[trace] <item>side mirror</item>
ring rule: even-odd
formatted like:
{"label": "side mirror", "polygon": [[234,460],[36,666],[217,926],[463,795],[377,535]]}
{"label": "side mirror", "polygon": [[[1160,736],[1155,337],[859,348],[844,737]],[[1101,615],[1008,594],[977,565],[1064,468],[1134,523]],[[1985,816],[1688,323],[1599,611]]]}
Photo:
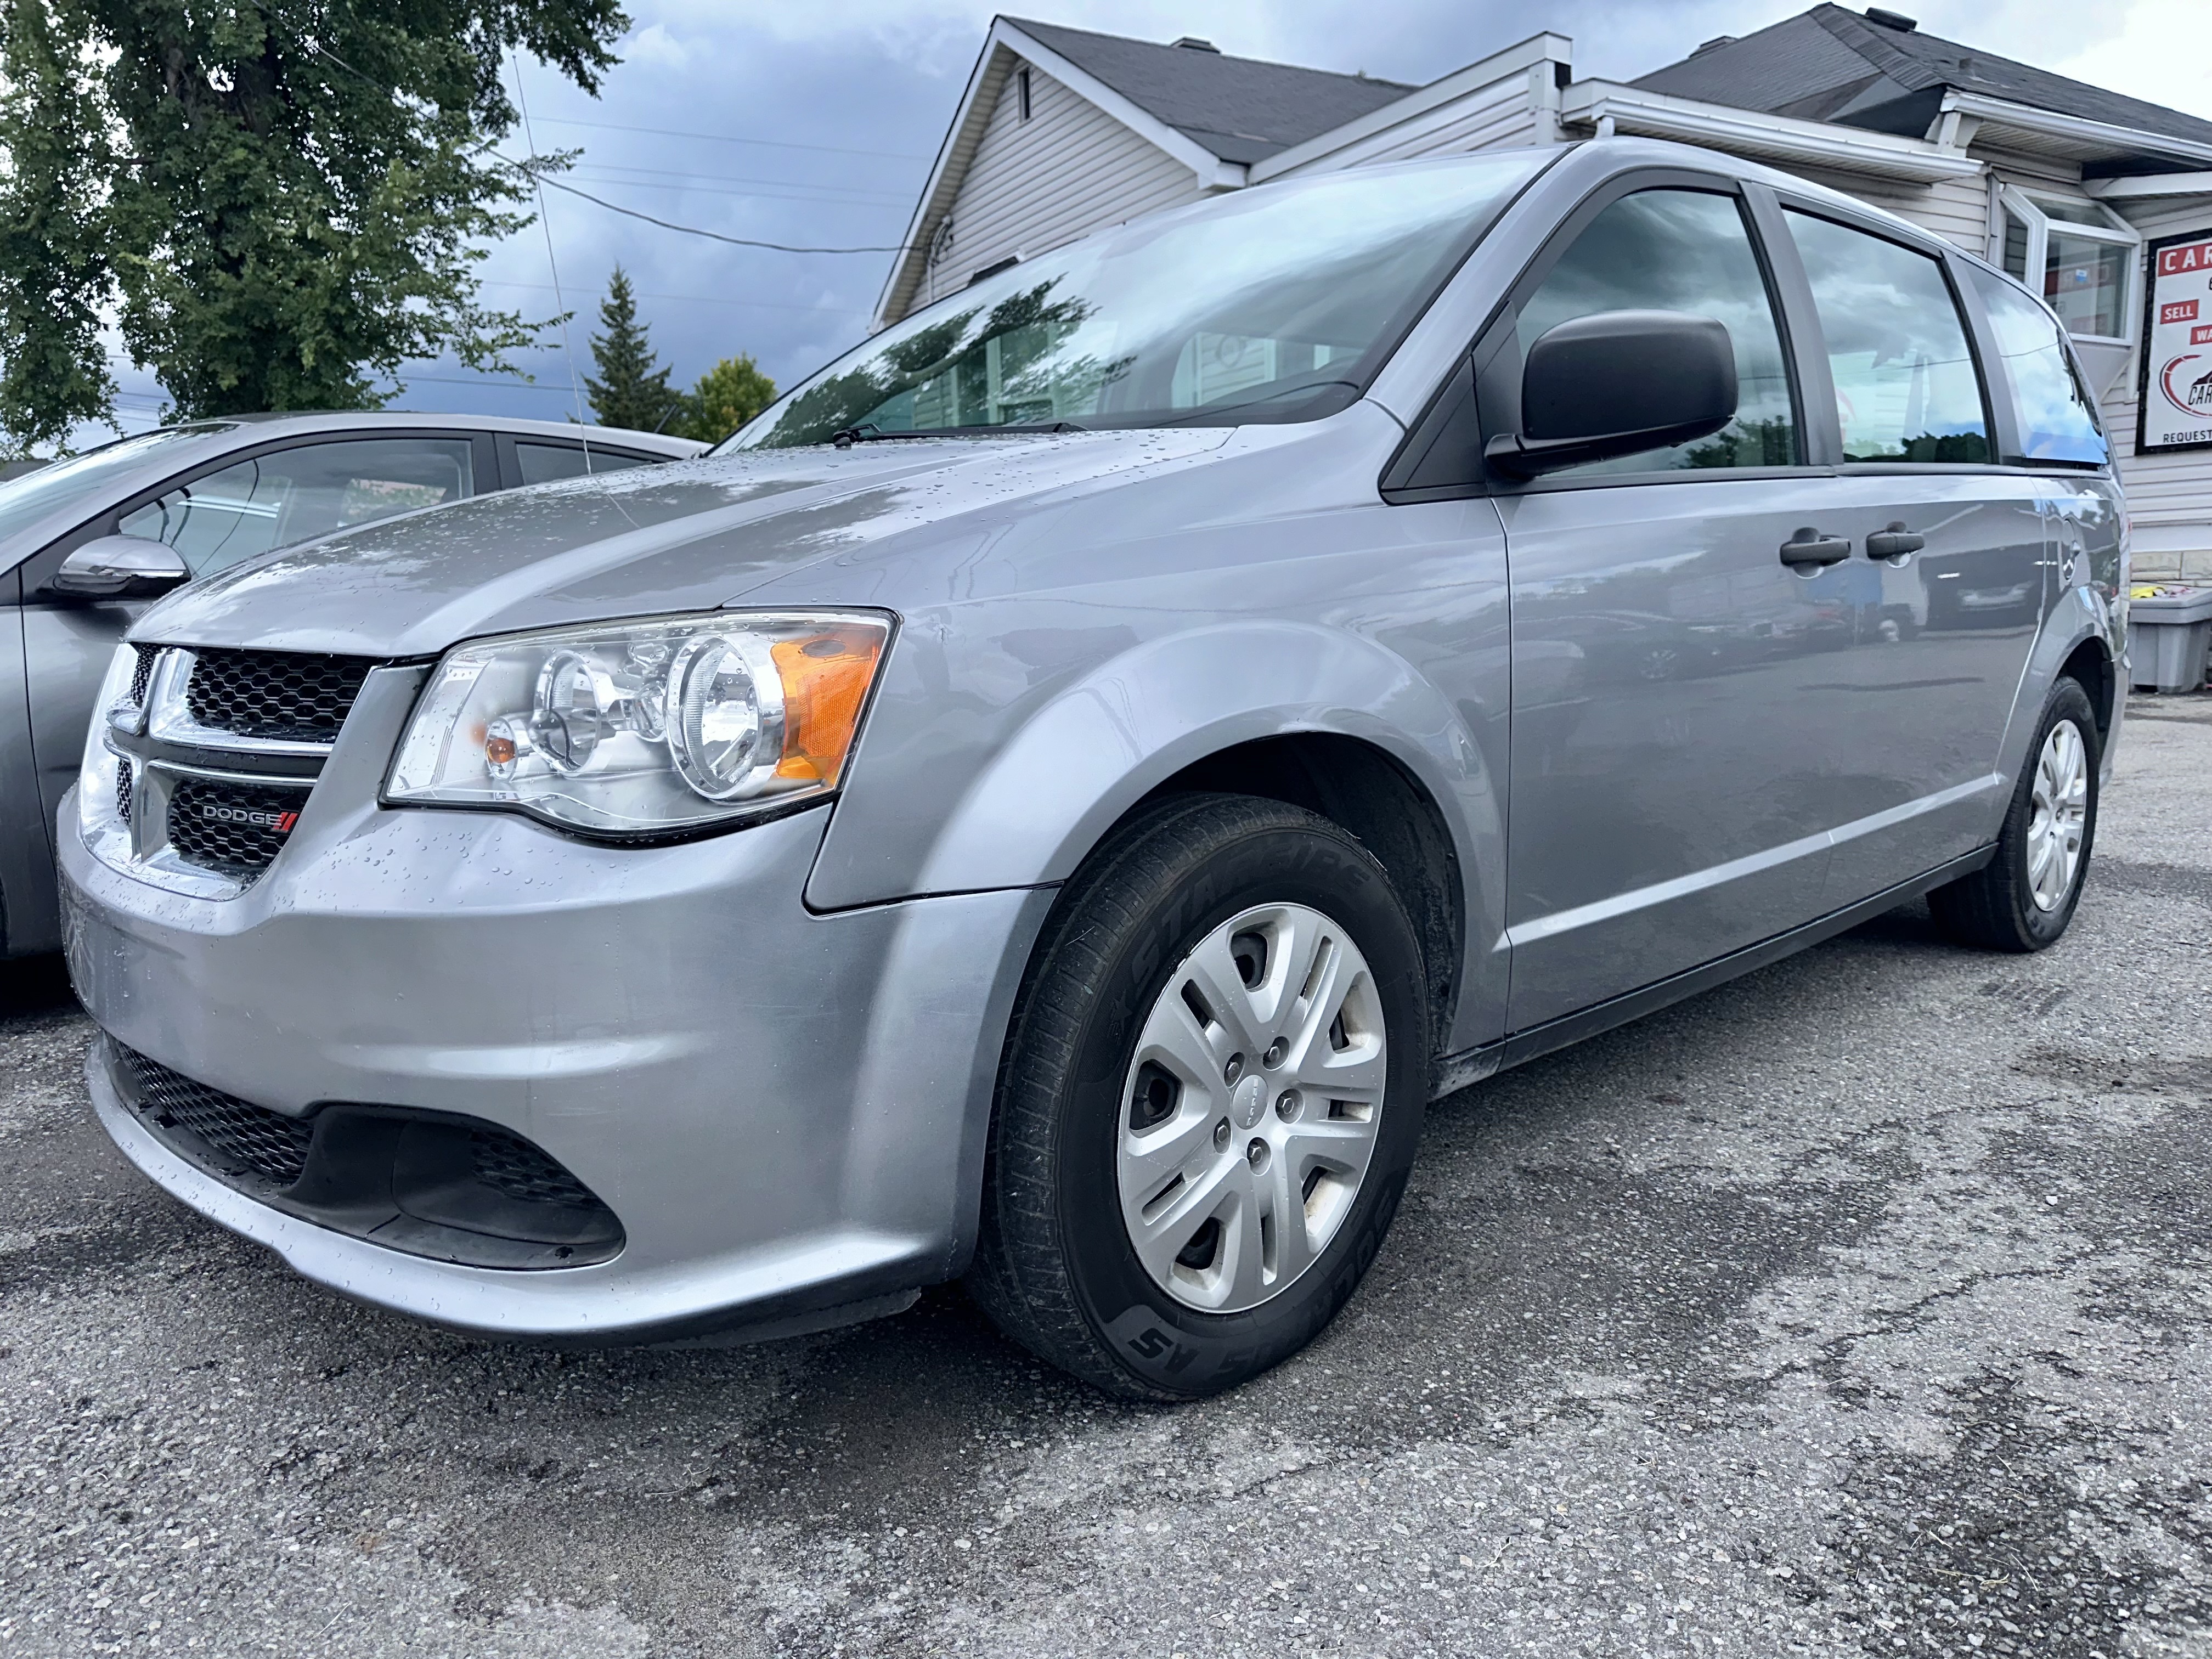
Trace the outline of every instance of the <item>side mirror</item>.
{"label": "side mirror", "polygon": [[85,599],[146,598],[166,592],[188,580],[191,574],[175,551],[161,542],[128,535],[110,535],[83,544],[67,556],[46,586],[56,596]]}
{"label": "side mirror", "polygon": [[1727,326],[1716,319],[1653,309],[1595,313],[1559,324],[1538,338],[1528,349],[1522,377],[1522,432],[1492,438],[1485,451],[1492,465],[1519,477],[1687,442],[1720,430],[1736,413],[1739,395],[1734,352]]}

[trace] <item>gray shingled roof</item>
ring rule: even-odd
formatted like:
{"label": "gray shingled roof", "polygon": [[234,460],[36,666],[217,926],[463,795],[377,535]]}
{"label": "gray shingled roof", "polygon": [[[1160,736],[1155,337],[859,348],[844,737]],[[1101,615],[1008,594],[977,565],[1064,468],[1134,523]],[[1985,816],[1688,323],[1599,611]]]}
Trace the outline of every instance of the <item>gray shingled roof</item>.
{"label": "gray shingled roof", "polygon": [[2202,143],[2212,143],[2212,122],[2100,88],[1936,36],[1881,25],[1839,5],[1826,3],[1756,33],[1708,48],[1633,82],[1636,87],[1668,95],[1914,137],[1926,133],[1947,89],[1982,94],[2050,112]]}
{"label": "gray shingled roof", "polygon": [[1255,163],[1405,96],[1415,87],[1382,80],[1233,57],[1207,50],[1158,44],[1009,17],[1011,23],[1229,163]]}

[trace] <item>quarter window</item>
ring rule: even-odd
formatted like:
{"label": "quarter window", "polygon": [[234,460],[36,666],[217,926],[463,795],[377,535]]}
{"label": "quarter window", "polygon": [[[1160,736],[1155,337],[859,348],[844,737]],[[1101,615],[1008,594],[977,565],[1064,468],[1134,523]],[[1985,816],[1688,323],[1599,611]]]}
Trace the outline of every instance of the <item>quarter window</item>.
{"label": "quarter window", "polygon": [[1739,204],[1729,195],[1683,190],[1652,190],[1632,193],[1603,209],[1580,234],[1520,309],[1516,329],[1523,356],[1536,339],[1560,323],[1600,312],[1656,308],[1718,319],[1728,328],[1735,350],[1739,381],[1739,411],[1729,426],[1708,439],[1565,471],[1558,477],[1661,470],[1793,465],[1797,461],[1796,426],[1782,345],[1769,293]]}
{"label": "quarter window", "polygon": [[1785,213],[1802,258],[1827,349],[1846,460],[1934,464],[1986,462],[1993,459],[1979,382],[1962,319],[1939,260],[1894,242],[1794,210]]}
{"label": "quarter window", "polygon": [[2006,366],[2016,415],[2023,459],[2105,465],[2110,453],[2091,402],[2063,344],[2057,323],[2025,292],[1984,270],[1972,269],[1971,279],[1987,313],[1998,350]]}
{"label": "quarter window", "polygon": [[301,446],[236,463],[177,487],[121,519],[121,533],[160,540],[172,547],[196,578],[270,550],[392,515],[453,501],[473,493],[472,445],[467,440],[381,439],[338,441]]}

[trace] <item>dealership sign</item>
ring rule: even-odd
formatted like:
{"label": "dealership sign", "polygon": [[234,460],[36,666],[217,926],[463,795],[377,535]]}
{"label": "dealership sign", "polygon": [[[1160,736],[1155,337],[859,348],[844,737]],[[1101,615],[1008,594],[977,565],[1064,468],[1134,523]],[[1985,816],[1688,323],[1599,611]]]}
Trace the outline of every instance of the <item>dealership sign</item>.
{"label": "dealership sign", "polygon": [[2212,444],[2212,229],[2153,242],[2148,248],[2149,276],[2137,449],[2147,452]]}

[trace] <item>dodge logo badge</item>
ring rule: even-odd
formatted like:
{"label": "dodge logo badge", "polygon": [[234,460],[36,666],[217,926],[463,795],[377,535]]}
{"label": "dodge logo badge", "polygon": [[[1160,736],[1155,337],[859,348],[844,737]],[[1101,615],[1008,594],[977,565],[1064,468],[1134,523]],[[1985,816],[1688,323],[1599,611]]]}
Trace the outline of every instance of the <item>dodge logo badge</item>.
{"label": "dodge logo badge", "polygon": [[298,816],[297,811],[277,811],[210,804],[200,805],[199,814],[204,819],[287,835],[295,824]]}

